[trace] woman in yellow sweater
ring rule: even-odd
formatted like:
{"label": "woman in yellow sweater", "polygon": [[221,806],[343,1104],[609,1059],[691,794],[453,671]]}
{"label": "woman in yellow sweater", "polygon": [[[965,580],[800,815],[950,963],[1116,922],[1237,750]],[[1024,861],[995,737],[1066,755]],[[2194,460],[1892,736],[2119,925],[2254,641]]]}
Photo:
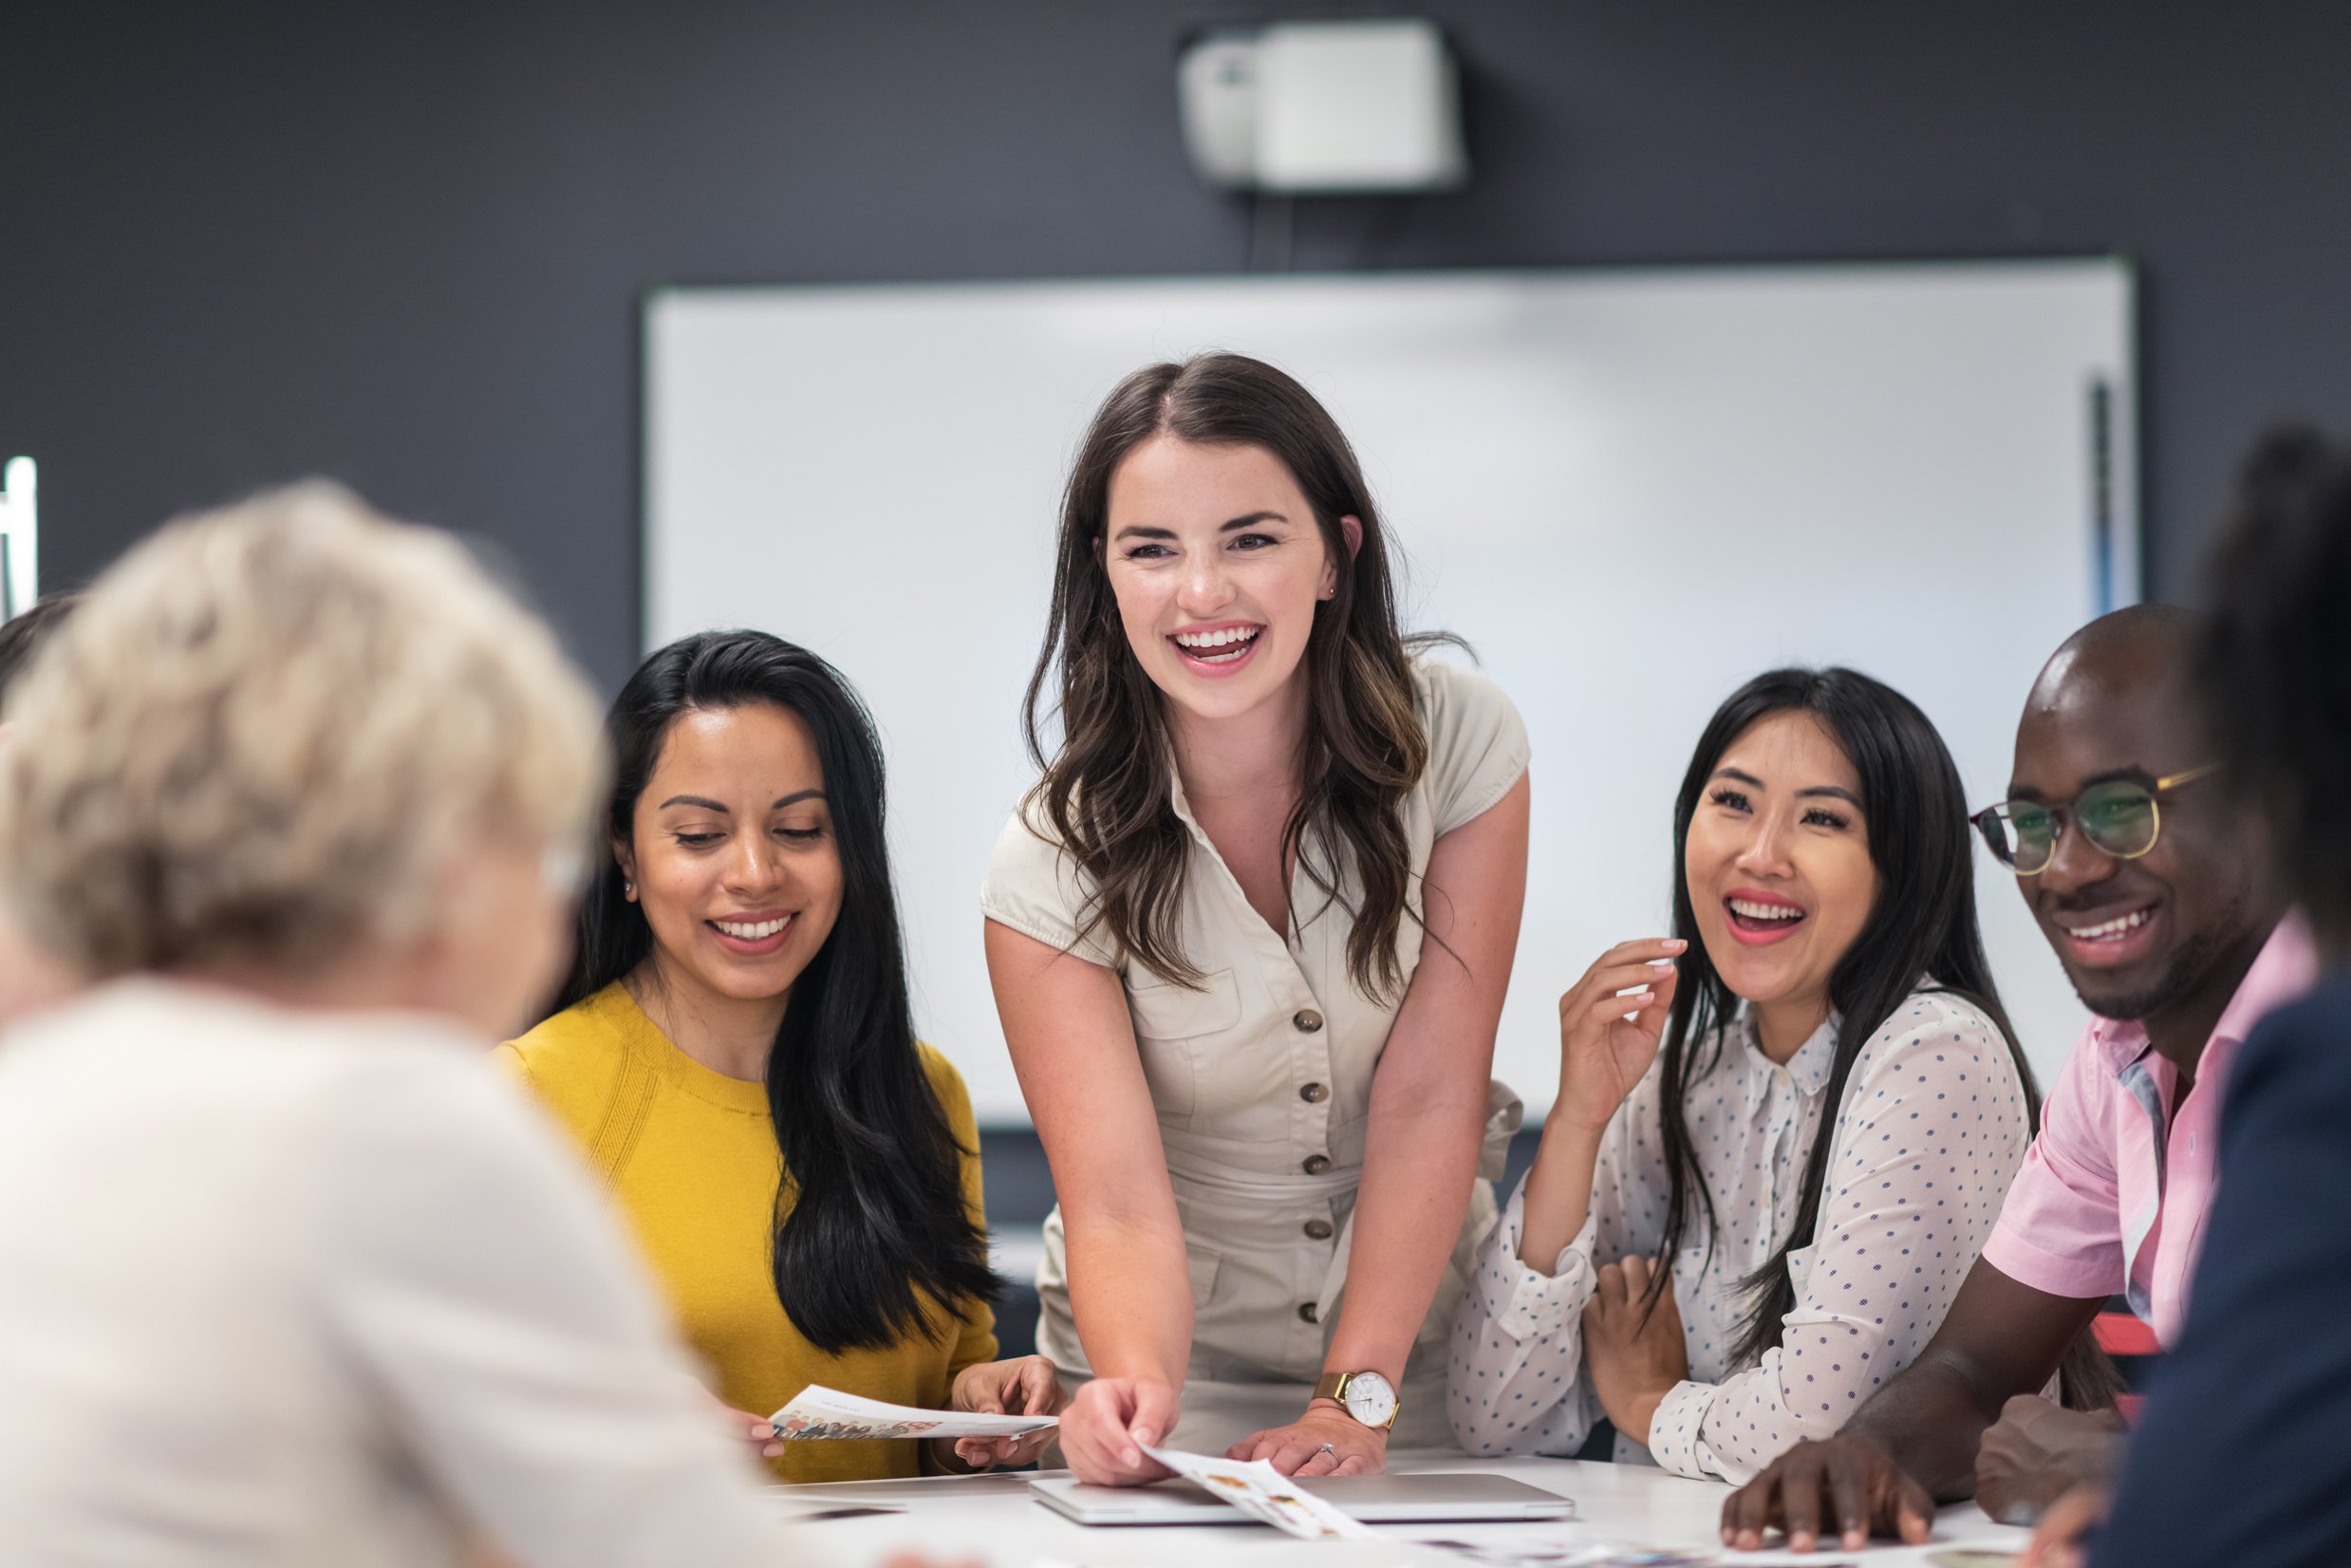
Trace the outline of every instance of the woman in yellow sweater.
{"label": "woman in yellow sweater", "polygon": [[616,769],[608,823],[611,852],[583,907],[578,956],[559,1011],[500,1053],[574,1134],[621,1204],[721,1400],[785,1481],[911,1476],[925,1466],[961,1468],[1029,1462],[1047,1440],[770,1442],[763,1419],[812,1382],[898,1404],[973,1410],[1056,1411],[1062,1400],[1052,1363],[1040,1357],[997,1360],[975,1122],[962,1081],[945,1058],[913,1037],[902,941],[885,846],[882,755],[868,717],[839,674],[818,657],[765,633],[736,631],[692,636],[652,654],[618,696],[608,721]]}

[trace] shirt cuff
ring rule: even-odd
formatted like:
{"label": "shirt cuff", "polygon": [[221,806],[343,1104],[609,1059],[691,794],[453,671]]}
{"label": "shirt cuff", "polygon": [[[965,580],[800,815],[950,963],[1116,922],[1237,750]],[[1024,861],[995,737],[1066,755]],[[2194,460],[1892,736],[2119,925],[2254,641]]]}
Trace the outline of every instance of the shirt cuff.
{"label": "shirt cuff", "polygon": [[1652,1418],[1648,1447],[1651,1457],[1663,1470],[1692,1479],[1716,1479],[1700,1464],[1701,1437],[1704,1420],[1717,1389],[1714,1385],[1687,1381],[1679,1383],[1662,1398]]}
{"label": "shirt cuff", "polygon": [[1478,1279],[1487,1319],[1504,1337],[1517,1342],[1558,1334],[1566,1324],[1576,1321],[1591,1297],[1596,1279],[1591,1258],[1595,1239],[1595,1223],[1589,1213],[1582,1227],[1557,1258],[1552,1273],[1538,1272],[1519,1257],[1524,1227],[1524,1184],[1522,1180],[1487,1241]]}

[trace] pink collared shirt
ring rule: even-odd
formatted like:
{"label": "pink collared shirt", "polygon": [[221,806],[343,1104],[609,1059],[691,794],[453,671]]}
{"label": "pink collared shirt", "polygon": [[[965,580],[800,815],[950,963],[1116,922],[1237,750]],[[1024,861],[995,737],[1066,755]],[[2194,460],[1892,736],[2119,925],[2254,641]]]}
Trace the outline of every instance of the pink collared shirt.
{"label": "pink collared shirt", "polygon": [[2224,1089],[2237,1049],[2263,1016],[2306,992],[2318,977],[2316,954],[2306,926],[2297,914],[2281,922],[2249,968],[2206,1046],[2185,1102],[2175,1104],[2177,1069],[2152,1047],[2142,1024],[2095,1017],[2068,1058],[2045,1104],[2042,1129],[2029,1149],[1981,1256],[2003,1273],[2036,1290],[2080,1299],[2122,1294],[2168,1349],[2182,1326],[2207,1211],[2213,1196]]}

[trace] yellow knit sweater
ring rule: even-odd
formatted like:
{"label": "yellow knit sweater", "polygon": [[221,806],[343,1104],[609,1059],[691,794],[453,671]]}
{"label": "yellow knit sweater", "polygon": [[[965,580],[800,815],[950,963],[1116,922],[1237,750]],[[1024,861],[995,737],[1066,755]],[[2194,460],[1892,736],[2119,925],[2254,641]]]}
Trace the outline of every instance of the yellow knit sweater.
{"label": "yellow knit sweater", "polygon": [[[764,1086],[718,1073],[677,1049],[617,982],[548,1020],[496,1053],[571,1131],[616,1199],[718,1396],[743,1411],[768,1414],[812,1382],[902,1405],[942,1408],[958,1371],[997,1355],[992,1312],[976,1302],[961,1319],[942,1319],[935,1335],[832,1356],[817,1350],[793,1326],[777,1300],[769,1267],[780,1164]],[[918,1442],[812,1441],[791,1444],[772,1465],[779,1479],[797,1482],[911,1476],[922,1472]],[[959,1144],[974,1152],[963,1161],[963,1187],[975,1217],[983,1213],[975,1120],[963,1082],[946,1058],[924,1044],[922,1059]]]}

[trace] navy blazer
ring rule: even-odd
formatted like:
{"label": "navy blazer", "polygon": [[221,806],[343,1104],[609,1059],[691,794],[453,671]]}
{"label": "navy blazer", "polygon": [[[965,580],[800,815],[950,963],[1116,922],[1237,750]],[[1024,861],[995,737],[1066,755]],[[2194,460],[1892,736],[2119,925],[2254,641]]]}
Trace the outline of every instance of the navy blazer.
{"label": "navy blazer", "polygon": [[2093,1548],[2092,1568],[2183,1568],[2351,1565],[2351,979],[2334,979],[2262,1021],[2241,1050],[2224,1109],[2218,1184],[2179,1344],[2156,1371],[2142,1422],[2134,1435],[2111,1520]]}

